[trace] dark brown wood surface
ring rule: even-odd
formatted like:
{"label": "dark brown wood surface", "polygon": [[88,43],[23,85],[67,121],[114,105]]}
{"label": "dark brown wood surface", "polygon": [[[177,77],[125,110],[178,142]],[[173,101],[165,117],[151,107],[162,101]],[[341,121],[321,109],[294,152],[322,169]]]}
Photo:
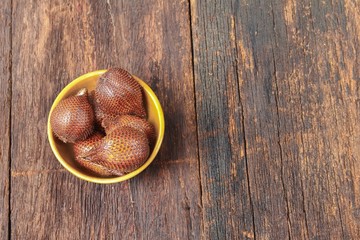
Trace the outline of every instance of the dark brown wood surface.
{"label": "dark brown wood surface", "polygon": [[10,131],[10,120],[11,98],[11,78],[10,74],[11,64],[11,1],[0,1],[0,28],[1,32],[0,37],[0,70],[2,74],[0,76],[0,135],[2,140],[0,148],[0,165],[1,163],[0,172],[0,238],[8,238],[9,234],[9,194],[10,188],[9,184],[10,150],[10,144],[11,140]]}
{"label": "dark brown wood surface", "polygon": [[[2,137],[0,152],[0,239],[360,239],[360,91],[360,4],[357,0],[325,1],[272,0],[266,1],[233,0],[219,1],[201,0],[167,1],[155,0],[145,1],[34,1],[6,0],[0,2],[0,86],[1,96],[0,133]],[[46,132],[48,112],[55,97],[71,80],[85,73],[111,66],[121,66],[146,81],[157,94],[165,112],[166,132],[162,148],[155,161],[141,175],[120,184],[98,185],[80,180],[63,169],[51,151]]]}

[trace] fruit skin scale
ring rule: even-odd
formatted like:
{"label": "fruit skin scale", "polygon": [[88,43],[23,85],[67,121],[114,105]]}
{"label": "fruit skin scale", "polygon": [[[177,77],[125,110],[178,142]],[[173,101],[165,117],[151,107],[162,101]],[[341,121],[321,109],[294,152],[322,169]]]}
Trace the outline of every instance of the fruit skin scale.
{"label": "fruit skin scale", "polygon": [[106,135],[110,133],[114,130],[119,127],[132,127],[145,133],[149,141],[151,147],[155,143],[156,137],[155,129],[153,125],[145,119],[136,116],[130,115],[120,115],[122,116],[112,117],[108,117],[103,120],[103,126],[105,129]]}
{"label": "fruit skin scale", "polygon": [[95,132],[95,133],[85,140],[74,143],[73,147],[75,159],[78,164],[93,173],[100,176],[107,177],[118,175],[118,176],[123,174],[121,172],[106,168],[106,167],[99,164],[91,161],[86,160],[81,156],[85,155],[99,143],[104,136],[104,135],[99,132]]}
{"label": "fruit skin scale", "polygon": [[95,98],[95,92],[94,90],[90,92],[89,96],[89,100],[93,108],[95,116],[95,121],[96,125],[95,128],[99,129],[102,131],[104,131],[104,127],[103,122],[105,119],[110,119],[115,118],[119,115],[115,114],[107,114],[102,111],[99,106],[99,102],[98,104]]}
{"label": "fruit skin scale", "polygon": [[54,109],[51,115],[50,120],[51,125],[54,133],[61,141],[73,143],[77,141],[86,139],[90,135],[92,134],[94,127],[94,113],[91,104],[89,103],[87,89],[83,87],[75,96],[71,96],[59,102],[59,103]]}
{"label": "fruit skin scale", "polygon": [[143,101],[142,90],[140,85],[126,70],[119,68],[112,68],[99,77],[97,85],[95,89],[95,98],[96,102],[99,106],[103,113],[107,114],[124,115],[136,115],[140,117],[145,118],[146,116],[146,112]]}
{"label": "fruit skin scale", "polygon": [[88,138],[82,141],[77,141],[79,142],[74,143],[73,148],[76,160],[79,157],[77,156],[81,156],[90,151],[104,136],[104,135],[98,132],[96,132],[93,134]]}
{"label": "fruit skin scale", "polygon": [[149,155],[150,149],[148,140],[146,136],[143,132],[130,127],[119,127],[103,138],[99,144],[81,158],[85,160],[93,162],[101,165],[106,167],[106,168],[118,171],[124,174],[128,173],[138,168],[145,162]]}

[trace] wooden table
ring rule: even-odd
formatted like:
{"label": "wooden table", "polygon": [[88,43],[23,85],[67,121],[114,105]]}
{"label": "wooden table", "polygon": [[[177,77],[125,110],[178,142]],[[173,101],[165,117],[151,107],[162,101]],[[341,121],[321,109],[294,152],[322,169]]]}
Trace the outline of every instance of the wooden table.
{"label": "wooden table", "polygon": [[[360,239],[360,4],[358,0],[270,0],[212,1],[208,0],[90,1],[39,1],[1,0],[0,5],[0,89],[1,93],[0,134],[2,141],[0,155],[0,239],[290,239]],[[166,134],[162,148],[155,162],[138,177],[120,184],[98,185],[80,180],[64,170],[52,153],[47,139],[46,126],[49,109],[56,95],[73,79],[84,73],[119,65],[145,80],[157,94],[165,110]]]}

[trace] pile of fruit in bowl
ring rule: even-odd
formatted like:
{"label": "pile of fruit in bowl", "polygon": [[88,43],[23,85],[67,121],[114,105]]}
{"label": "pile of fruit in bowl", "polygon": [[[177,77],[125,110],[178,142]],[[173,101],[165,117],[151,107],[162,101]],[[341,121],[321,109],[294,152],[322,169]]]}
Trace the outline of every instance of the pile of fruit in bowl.
{"label": "pile of fruit in bowl", "polygon": [[85,88],[81,88],[76,94],[61,100],[53,110],[50,116],[50,122],[52,131],[57,138],[63,142],[72,145],[75,160],[77,164],[91,172],[101,177],[120,176],[131,172],[142,166],[147,159],[156,140],[155,127],[146,119],[147,115],[144,103],[143,95],[141,86],[135,78],[125,70],[118,68],[111,68],[99,77],[94,90],[90,92]]}

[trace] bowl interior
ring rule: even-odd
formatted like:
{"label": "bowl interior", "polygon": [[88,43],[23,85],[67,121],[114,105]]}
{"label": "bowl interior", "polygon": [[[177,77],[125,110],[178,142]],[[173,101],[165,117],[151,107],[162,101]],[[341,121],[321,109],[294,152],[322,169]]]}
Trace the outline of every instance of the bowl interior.
{"label": "bowl interior", "polygon": [[107,71],[105,70],[101,70],[93,72],[81,76],[70,83],[62,90],[55,100],[50,110],[48,122],[48,136],[51,147],[56,157],[65,168],[78,177],[91,182],[102,183],[112,183],[124,181],[135,176],[144,170],[154,159],[160,148],[163,139],[164,129],[164,115],[160,104],[156,96],[149,86],[141,80],[135,76],[134,77],[139,83],[142,86],[144,99],[144,104],[146,109],[149,122],[154,125],[157,138],[155,145],[151,150],[151,153],[147,161],[141,167],[130,173],[119,177],[100,177],[90,172],[76,164],[71,144],[65,144],[54,136],[53,133],[50,122],[50,117],[53,110],[61,100],[76,94],[81,88],[87,88],[89,92],[95,89],[96,83],[100,75]]}

